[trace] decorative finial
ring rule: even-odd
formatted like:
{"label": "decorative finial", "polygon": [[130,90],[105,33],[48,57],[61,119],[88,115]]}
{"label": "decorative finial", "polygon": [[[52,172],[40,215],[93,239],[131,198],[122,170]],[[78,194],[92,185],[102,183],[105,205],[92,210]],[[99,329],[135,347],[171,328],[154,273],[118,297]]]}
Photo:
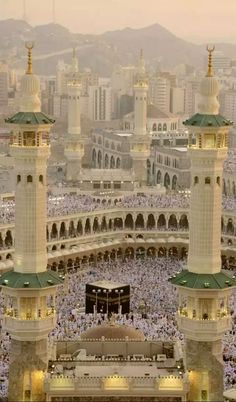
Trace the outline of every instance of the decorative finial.
{"label": "decorative finial", "polygon": [[215,48],[215,46],[209,47],[207,44],[207,48],[206,48],[208,52],[208,70],[206,76],[208,77],[212,77],[214,74],[212,63],[212,53],[214,52]]}
{"label": "decorative finial", "polygon": [[26,41],[25,46],[28,51],[28,67],[26,73],[27,74],[32,74],[33,70],[32,72],[32,50],[34,47],[34,42],[27,42]]}

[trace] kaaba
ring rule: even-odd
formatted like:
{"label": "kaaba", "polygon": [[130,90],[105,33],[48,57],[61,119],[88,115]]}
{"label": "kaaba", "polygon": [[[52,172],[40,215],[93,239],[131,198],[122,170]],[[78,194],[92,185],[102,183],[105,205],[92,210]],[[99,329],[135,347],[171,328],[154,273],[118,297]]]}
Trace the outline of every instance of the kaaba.
{"label": "kaaba", "polygon": [[92,283],[86,284],[86,293],[85,310],[86,314],[93,313],[102,313],[110,315],[110,314],[115,313],[125,314],[130,312],[130,285],[112,282],[110,281],[97,281]]}

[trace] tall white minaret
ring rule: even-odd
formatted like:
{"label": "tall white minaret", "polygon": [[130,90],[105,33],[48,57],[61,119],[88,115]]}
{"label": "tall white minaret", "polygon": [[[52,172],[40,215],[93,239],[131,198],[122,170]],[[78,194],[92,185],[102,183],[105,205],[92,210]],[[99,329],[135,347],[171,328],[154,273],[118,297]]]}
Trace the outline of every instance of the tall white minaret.
{"label": "tall white minaret", "polygon": [[151,141],[149,133],[147,131],[147,103],[148,85],[146,80],[145,65],[142,52],[141,50],[138,72],[138,80],[134,86],[134,131],[130,141],[130,153],[133,160],[133,169],[135,176],[135,182],[137,187],[145,186],[147,183],[147,159],[150,154],[150,143]]}
{"label": "tall white minaret", "polygon": [[1,276],[0,283],[5,301],[5,309],[3,319],[3,329],[11,334],[11,340],[8,401],[41,401],[45,400],[43,388],[43,375],[47,367],[48,357],[48,335],[56,324],[55,297],[57,286],[63,282],[56,273],[47,270],[46,230],[47,210],[47,178],[46,174],[47,162],[50,152],[49,132],[54,121],[42,112],[39,96],[40,84],[38,77],[32,73],[32,60],[31,55],[33,44],[29,42],[26,46],[28,50],[28,68],[21,82],[21,99],[20,112],[5,120],[12,129],[10,149],[15,162],[15,241],[14,270]]}
{"label": "tall white minaret", "polygon": [[80,81],[78,77],[78,61],[75,54],[75,50],[73,50],[73,54],[72,63],[70,71],[70,77],[67,84],[68,96],[68,132],[65,145],[65,155],[67,159],[67,181],[78,181],[80,176],[81,164],[82,158],[84,154],[84,140],[81,136],[81,119],[80,108],[81,86]]}
{"label": "tall white minaret", "polygon": [[218,101],[219,87],[218,82],[214,75],[212,65],[212,53],[215,48],[209,49],[208,72],[200,84],[201,100],[199,107],[199,112],[184,122],[190,132],[188,152],[191,160],[191,188],[190,211],[190,234],[188,258],[188,268],[169,280],[178,287],[179,297],[179,309],[177,313],[178,328],[186,335],[186,364],[189,371],[190,385],[189,401],[223,401],[223,381],[222,338],[225,332],[231,328],[230,303],[231,289],[236,286],[236,281],[221,271],[221,212],[223,163],[227,153],[229,128],[233,123],[219,114],[219,105]]}

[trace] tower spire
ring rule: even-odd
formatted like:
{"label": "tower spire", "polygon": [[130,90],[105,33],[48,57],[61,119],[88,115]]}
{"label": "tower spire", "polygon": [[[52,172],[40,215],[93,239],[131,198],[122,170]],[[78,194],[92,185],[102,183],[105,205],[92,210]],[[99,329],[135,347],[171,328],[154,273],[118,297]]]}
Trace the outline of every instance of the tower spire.
{"label": "tower spire", "polygon": [[212,64],[212,53],[214,52],[215,48],[215,46],[209,47],[209,45],[207,45],[207,48],[206,48],[208,52],[208,70],[206,76],[209,77],[213,77],[214,75],[214,70]]}
{"label": "tower spire", "polygon": [[32,66],[32,50],[34,47],[34,43],[32,42],[27,42],[26,41],[25,46],[28,51],[28,58],[27,69],[26,74],[31,74],[33,73]]}

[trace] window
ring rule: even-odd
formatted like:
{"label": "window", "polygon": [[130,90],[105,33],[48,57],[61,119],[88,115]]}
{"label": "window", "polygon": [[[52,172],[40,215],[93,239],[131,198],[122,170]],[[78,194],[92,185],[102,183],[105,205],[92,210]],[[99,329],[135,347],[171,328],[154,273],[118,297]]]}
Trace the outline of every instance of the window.
{"label": "window", "polygon": [[23,145],[26,146],[35,146],[35,132],[24,132],[23,135]]}
{"label": "window", "polygon": [[194,179],[194,185],[199,183],[199,179],[198,176],[195,176]]}
{"label": "window", "polygon": [[27,182],[30,183],[28,182],[33,182],[33,180],[32,175],[28,175],[27,178]]}
{"label": "window", "polygon": [[43,184],[43,175],[40,175],[39,178],[39,182]]}
{"label": "window", "polygon": [[220,186],[220,178],[219,175],[216,179],[217,184]]}
{"label": "window", "polygon": [[17,175],[17,182],[18,184],[21,180],[21,175]]}
{"label": "window", "polygon": [[210,184],[211,182],[211,181],[210,177],[206,177],[205,180],[205,184]]}

